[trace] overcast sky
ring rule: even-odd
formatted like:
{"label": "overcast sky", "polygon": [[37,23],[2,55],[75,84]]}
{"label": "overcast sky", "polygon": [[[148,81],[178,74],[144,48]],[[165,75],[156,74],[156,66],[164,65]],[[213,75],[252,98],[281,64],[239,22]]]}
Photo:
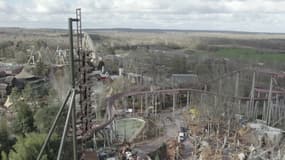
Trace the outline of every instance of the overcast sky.
{"label": "overcast sky", "polygon": [[0,27],[18,27],[41,28],[67,28],[67,17],[75,17],[75,8],[82,8],[82,18],[83,28],[144,28],[167,29],[182,29],[205,30],[226,30],[264,32],[285,32],[285,0],[0,0]]}

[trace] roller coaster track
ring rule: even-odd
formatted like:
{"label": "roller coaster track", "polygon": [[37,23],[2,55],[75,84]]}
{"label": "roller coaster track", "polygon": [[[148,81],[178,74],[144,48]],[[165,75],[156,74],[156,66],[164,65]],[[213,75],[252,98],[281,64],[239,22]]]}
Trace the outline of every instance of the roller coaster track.
{"label": "roller coaster track", "polygon": [[[112,112],[117,109],[114,108],[114,103],[116,100],[120,100],[122,98],[132,96],[146,95],[165,94],[175,94],[191,92],[193,94],[202,94],[206,95],[217,96],[233,100],[250,100],[250,97],[240,97],[230,96],[202,90],[190,88],[181,88],[177,89],[167,89],[163,90],[145,91],[135,91],[120,93],[107,98],[106,101],[107,106],[106,107],[106,114],[108,114],[104,117],[109,117],[100,124],[93,124],[94,127],[87,133],[89,134],[84,135],[84,139],[92,138],[91,137],[92,135],[97,132],[109,125],[116,119],[116,115],[119,114],[124,114],[122,113],[116,113]],[[255,98],[255,100],[267,100],[269,99],[261,98]]]}
{"label": "roller coaster track", "polygon": [[[212,92],[198,89],[188,88],[177,88],[175,89],[166,89],[162,90],[146,91],[133,91],[125,92],[113,95],[110,97],[106,98],[106,105],[107,103],[106,110],[106,114],[108,114],[104,117],[108,117],[104,122],[96,127],[95,127],[90,131],[88,132],[88,136],[85,136],[85,138],[90,138],[89,136],[102,129],[112,123],[112,121],[116,119],[116,113],[114,113],[115,108],[114,106],[114,102],[124,97],[135,96],[143,95],[164,94],[177,94],[183,92],[189,92],[199,94],[204,94],[213,96],[217,96],[223,98],[225,98],[238,101],[239,100],[245,101],[249,101],[250,97],[233,96],[221,94],[221,93]],[[250,67],[246,67],[244,68],[227,73],[226,73],[221,76],[209,81],[206,82],[209,83],[213,83],[221,79],[235,75],[237,73],[245,71],[258,72],[264,73],[273,76],[280,74],[276,72],[267,72],[262,70],[256,69]],[[255,101],[266,101],[269,99],[267,98],[254,98]],[[277,93],[284,94],[285,94],[285,92],[279,92]]]}

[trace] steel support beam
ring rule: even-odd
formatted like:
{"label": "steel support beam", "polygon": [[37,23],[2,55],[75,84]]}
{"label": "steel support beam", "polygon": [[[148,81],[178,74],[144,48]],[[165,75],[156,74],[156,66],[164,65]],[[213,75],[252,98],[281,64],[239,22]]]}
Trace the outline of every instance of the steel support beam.
{"label": "steel support beam", "polygon": [[67,95],[64,101],[57,114],[54,121],[53,122],[52,127],[51,127],[45,140],[43,145],[42,146],[39,154],[37,158],[37,160],[40,160],[43,154],[45,147],[46,149],[47,144],[50,139],[51,136],[54,131],[54,130],[59,118],[61,115],[65,106],[68,101],[71,94],[71,90],[69,90]]}
{"label": "steel support beam", "polygon": [[[74,101],[73,101],[75,97],[75,90],[72,90],[71,102],[69,106],[67,116],[65,122],[64,129],[62,135],[60,144],[57,156],[57,160],[60,160],[62,154],[63,146],[65,141],[66,135],[67,137],[67,132],[69,124],[70,117],[73,109],[74,103]],[[75,158],[77,158],[76,156]]]}
{"label": "steel support beam", "polygon": [[[72,130],[73,148],[73,156],[74,160],[77,160],[77,147],[76,130],[76,114],[75,97],[75,91],[76,93],[75,86],[75,74],[74,69],[75,71],[74,60],[74,55],[73,38],[73,24],[74,19],[70,18],[68,19],[69,27],[69,33],[70,51],[70,55],[71,73],[72,87],[74,94],[74,96],[72,98]],[[76,20],[77,22],[77,19]]]}

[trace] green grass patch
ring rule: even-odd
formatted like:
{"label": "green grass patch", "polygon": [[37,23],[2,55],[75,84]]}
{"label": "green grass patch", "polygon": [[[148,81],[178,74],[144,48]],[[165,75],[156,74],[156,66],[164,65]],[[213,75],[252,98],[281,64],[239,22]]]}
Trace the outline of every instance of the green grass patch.
{"label": "green grass patch", "polygon": [[215,55],[231,59],[251,60],[252,60],[264,62],[284,62],[285,60],[285,53],[270,52],[264,51],[260,51],[255,49],[249,48],[221,48],[214,51]]}

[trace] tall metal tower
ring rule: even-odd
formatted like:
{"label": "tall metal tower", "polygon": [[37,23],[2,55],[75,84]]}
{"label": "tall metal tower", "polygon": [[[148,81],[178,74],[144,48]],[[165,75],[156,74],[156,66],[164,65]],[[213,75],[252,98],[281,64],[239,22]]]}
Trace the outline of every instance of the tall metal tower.
{"label": "tall metal tower", "polygon": [[[63,113],[65,107],[69,103],[68,109],[65,121],[64,127],[58,152],[57,156],[57,160],[61,159],[63,152],[63,148],[66,137],[69,135],[68,132],[72,132],[73,152],[73,159],[76,160],[79,158],[78,153],[80,153],[87,148],[85,148],[84,136],[91,128],[91,118],[90,120],[91,112],[91,99],[90,101],[91,94],[89,84],[89,78],[88,74],[91,68],[88,65],[89,55],[90,51],[87,51],[82,48],[82,41],[83,33],[82,35],[81,13],[81,9],[76,9],[76,18],[68,18],[69,30],[70,52],[71,85],[71,88],[58,112],[50,130],[48,134],[37,158],[37,160],[40,160],[49,141],[54,131],[57,124],[58,124],[59,118]],[[76,43],[73,41],[74,35],[73,22],[76,22],[76,36]],[[76,56],[74,53],[74,44],[76,44],[76,51]],[[80,99],[78,103],[76,103],[76,99]],[[78,144],[81,146],[78,150]],[[70,127],[70,120],[72,125]]]}
{"label": "tall metal tower", "polygon": [[[77,19],[76,23],[77,29],[76,27],[77,43],[77,54],[79,59],[78,62],[79,62],[78,67],[78,76],[76,80],[78,84],[79,88],[78,87],[79,95],[79,101],[80,109],[79,113],[80,125],[80,129],[81,137],[88,132],[88,131],[91,127],[90,121],[91,122],[90,116],[91,114],[91,101],[90,103],[91,91],[90,87],[88,84],[90,80],[90,78],[88,75],[90,68],[88,64],[89,56],[90,51],[84,50],[82,47],[82,42],[83,36],[82,32],[81,13],[81,9],[76,9],[76,19]],[[84,147],[85,143],[83,141],[82,145],[82,149],[84,149]]]}

